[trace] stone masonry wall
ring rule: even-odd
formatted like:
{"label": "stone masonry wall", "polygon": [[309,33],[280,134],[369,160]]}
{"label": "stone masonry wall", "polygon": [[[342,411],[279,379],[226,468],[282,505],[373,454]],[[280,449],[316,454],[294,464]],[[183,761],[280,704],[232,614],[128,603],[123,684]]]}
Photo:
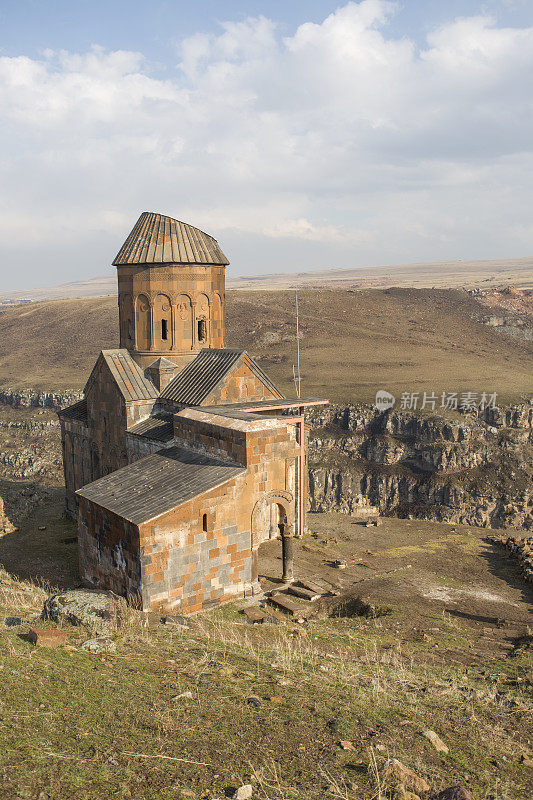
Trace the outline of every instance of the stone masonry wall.
{"label": "stone masonry wall", "polygon": [[92,460],[93,480],[108,474],[127,464],[126,436],[127,418],[126,404],[104,359],[101,357],[93,380],[87,390],[87,412],[92,454]]}
{"label": "stone masonry wall", "polygon": [[[246,589],[251,590],[252,575],[250,521],[248,515],[241,512],[241,519],[236,509],[247,507],[246,498],[239,498],[242,481],[233,480],[182,505],[151,523],[139,527],[143,583],[143,608],[166,610],[178,607],[182,612],[195,612],[243,595]],[[203,530],[203,514],[207,514],[207,531]]]}
{"label": "stone masonry wall", "polygon": [[75,516],[77,512],[77,499],[75,491],[93,480],[93,467],[91,457],[91,443],[88,426],[79,420],[61,418],[61,428],[64,474],[65,480],[66,510],[71,516]]}
{"label": "stone masonry wall", "polygon": [[[293,463],[299,451],[293,425],[287,425],[270,430],[252,431],[246,435],[246,458],[248,466],[246,472],[219,487],[201,495],[139,528],[143,582],[143,606],[147,609],[170,609],[178,607],[183,612],[194,612],[245,594],[257,578],[257,547],[262,539],[252,528],[255,508],[263,503],[278,502],[285,504],[289,521],[294,518],[294,496],[289,490],[287,463]],[[203,514],[207,514],[207,531],[203,530]]]}
{"label": "stone masonry wall", "polygon": [[225,426],[223,420],[218,425],[214,420],[222,418],[213,416],[213,421],[203,420],[195,420],[195,425],[191,425],[190,416],[174,415],[174,435],[181,445],[187,448],[230,461],[242,464],[246,464],[246,431],[232,428]]}
{"label": "stone masonry wall", "polygon": [[220,404],[229,404],[233,403],[258,401],[272,399],[276,397],[273,392],[260,381],[260,380],[244,362],[232,373],[228,375],[223,384],[210,394],[203,403],[204,406]]}
{"label": "stone masonry wall", "polygon": [[109,590],[126,597],[135,605],[140,606],[142,593],[139,542],[139,536],[137,528],[127,521],[80,497],[79,502],[78,531],[78,545],[81,580],[88,585]]}

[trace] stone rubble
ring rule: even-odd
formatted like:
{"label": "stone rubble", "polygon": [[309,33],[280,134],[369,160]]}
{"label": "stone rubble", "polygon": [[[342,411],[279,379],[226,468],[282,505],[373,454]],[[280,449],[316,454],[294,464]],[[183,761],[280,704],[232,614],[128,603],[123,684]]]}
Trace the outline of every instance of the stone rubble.
{"label": "stone rubble", "polygon": [[434,796],[434,800],[474,800],[469,790],[464,787],[460,786],[456,786],[454,787],[450,787],[442,791],[437,795]]}
{"label": "stone rubble", "polygon": [[116,652],[116,644],[112,639],[105,637],[98,637],[96,638],[90,639],[84,642],[81,646],[84,650],[95,653],[105,653]]}
{"label": "stone rubble", "polygon": [[384,783],[392,788],[400,786],[418,793],[428,792],[430,788],[429,784],[396,758],[390,758],[385,763],[381,772],[381,777]]}
{"label": "stone rubble", "polygon": [[447,754],[449,753],[449,748],[442,740],[435,731],[431,730],[426,730],[421,733],[433,746],[437,751]]}
{"label": "stone rubble", "polygon": [[62,645],[66,643],[68,636],[66,631],[54,629],[32,628],[27,635],[30,642],[39,647],[47,647],[54,648]]}
{"label": "stone rubble", "polygon": [[233,800],[251,800],[253,793],[253,788],[251,784],[244,784],[238,788],[232,796]]}

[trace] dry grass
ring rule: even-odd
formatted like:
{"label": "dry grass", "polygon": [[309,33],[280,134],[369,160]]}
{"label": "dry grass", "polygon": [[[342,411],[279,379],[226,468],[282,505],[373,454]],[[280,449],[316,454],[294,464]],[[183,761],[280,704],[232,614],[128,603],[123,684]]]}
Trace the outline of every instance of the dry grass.
{"label": "dry grass", "polygon": [[34,612],[40,612],[47,597],[57,590],[45,581],[35,581],[22,580],[9,573],[0,565],[0,608],[13,610],[21,613]]}
{"label": "dry grass", "polygon": [[[313,622],[301,627],[287,620],[276,626],[251,626],[230,606],[216,612],[195,617],[189,630],[142,626],[142,615],[134,614],[119,635],[117,653],[98,657],[78,649],[85,635],[79,628],[69,628],[70,648],[51,651],[35,649],[7,628],[0,637],[0,663],[4,684],[0,708],[7,725],[0,725],[0,797],[36,797],[42,789],[56,800],[94,800],[105,797],[163,800],[181,800],[181,788],[192,792],[191,797],[224,797],[224,788],[252,781],[256,800],[367,800],[392,797],[380,778],[385,759],[396,756],[436,788],[467,780],[477,799],[488,798],[496,783],[505,784],[510,800],[519,800],[527,791],[527,776],[517,761],[526,744],[528,701],[523,689],[507,689],[504,695],[517,703],[511,710],[501,703],[490,682],[461,668],[429,667],[420,648],[391,635],[383,619],[340,618]],[[7,594],[0,596],[3,611],[15,603],[37,612],[44,595],[43,588],[9,578],[2,572]],[[430,726],[450,745],[450,757],[439,756],[419,733]],[[526,661],[494,662],[489,668],[512,676],[526,668]],[[351,740],[354,750],[341,750],[339,740]],[[259,708],[248,704],[250,694],[260,698]],[[500,760],[498,770],[491,767],[491,757]],[[181,693],[191,691],[192,699],[180,699]]]}

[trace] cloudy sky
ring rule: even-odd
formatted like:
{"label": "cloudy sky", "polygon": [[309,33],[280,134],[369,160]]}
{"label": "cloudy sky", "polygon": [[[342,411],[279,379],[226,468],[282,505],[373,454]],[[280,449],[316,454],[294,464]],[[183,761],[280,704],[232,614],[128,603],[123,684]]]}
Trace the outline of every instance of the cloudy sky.
{"label": "cloudy sky", "polygon": [[28,288],[113,273],[109,264],[142,210],[158,211],[191,223],[215,236],[230,259],[233,275],[434,260],[518,257],[533,255],[533,0],[413,0],[334,3],[326,0],[150,0],[0,0],[0,289]]}

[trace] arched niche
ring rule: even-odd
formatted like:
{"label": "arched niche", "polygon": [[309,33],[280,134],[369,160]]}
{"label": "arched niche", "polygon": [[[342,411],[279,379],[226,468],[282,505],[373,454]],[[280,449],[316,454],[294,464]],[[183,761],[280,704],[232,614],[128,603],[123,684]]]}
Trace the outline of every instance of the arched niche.
{"label": "arched niche", "polygon": [[281,537],[282,531],[294,530],[294,496],[289,492],[271,492],[266,494],[258,500],[253,509],[251,520],[251,548],[252,552],[251,565],[251,572],[252,584],[259,588],[259,546],[266,540]]}
{"label": "arched niche", "polygon": [[176,298],[175,305],[175,322],[174,326],[175,334],[174,348],[178,350],[183,350],[192,349],[193,345],[193,329],[192,306],[191,300],[189,296],[185,294],[181,294]]}
{"label": "arched niche", "polygon": [[170,298],[164,294],[158,294],[155,298],[153,306],[154,324],[154,346],[157,351],[166,350],[170,350],[172,346],[172,307]]}
{"label": "arched niche", "polygon": [[151,343],[151,312],[149,298],[145,295],[141,294],[136,298],[135,305],[135,322],[136,348],[139,350],[146,350],[150,349]]}

